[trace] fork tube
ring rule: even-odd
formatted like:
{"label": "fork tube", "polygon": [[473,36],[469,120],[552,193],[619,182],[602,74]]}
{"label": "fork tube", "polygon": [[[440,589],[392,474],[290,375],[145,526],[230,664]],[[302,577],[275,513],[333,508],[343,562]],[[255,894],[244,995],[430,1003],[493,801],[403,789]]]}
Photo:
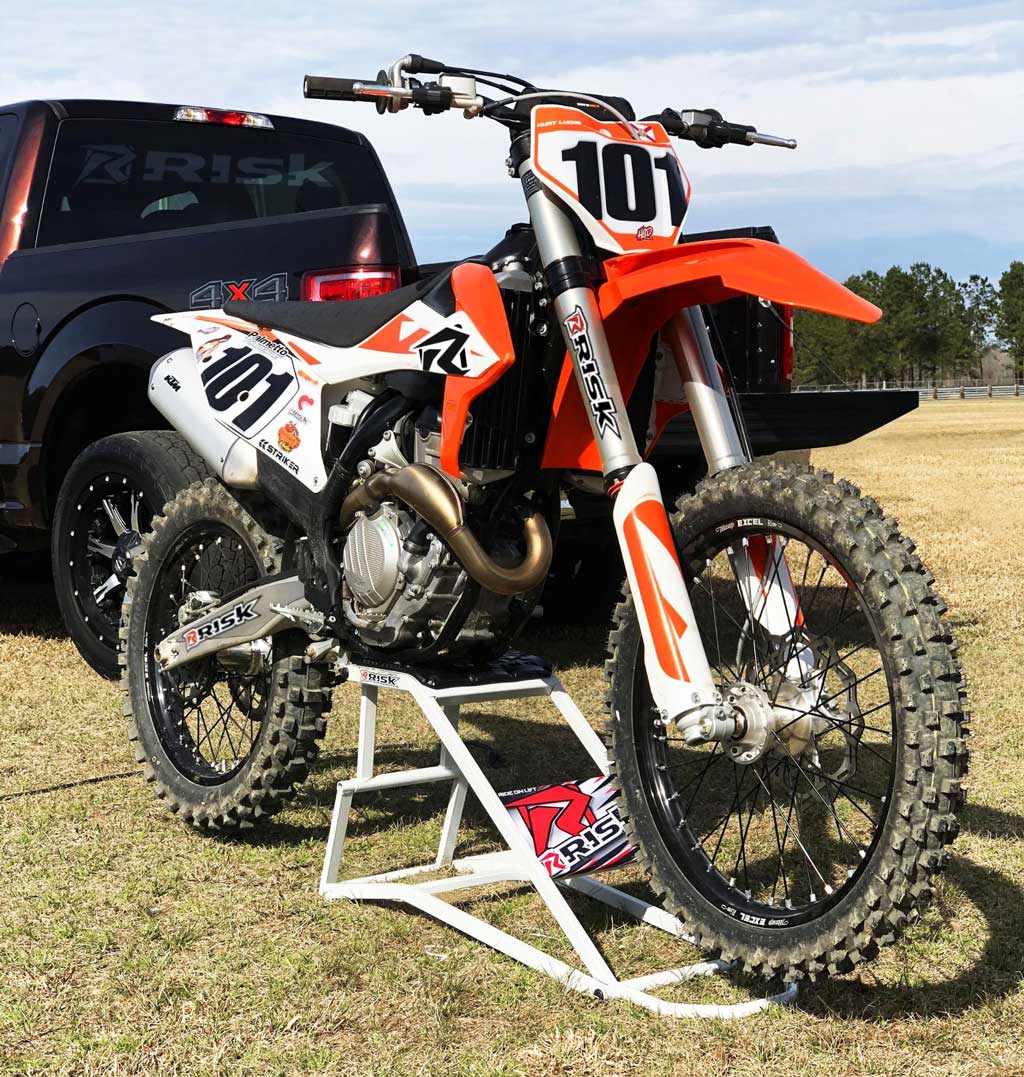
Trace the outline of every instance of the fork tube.
{"label": "fork tube", "polygon": [[598,447],[606,480],[613,481],[622,477],[633,467],[641,462],[605,333],[596,295],[583,272],[580,246],[571,222],[555,198],[542,188],[533,175],[528,158],[521,166],[520,173],[542,264],[566,346],[573,360],[576,377]]}
{"label": "fork tube", "polygon": [[716,713],[722,700],[713,679],[681,569],[656,472],[638,453],[603,325],[596,294],[590,283],[573,226],[555,198],[542,189],[525,161],[520,171],[546,279],[599,449],[606,486],[615,500],[613,519],[632,594],[636,596],[638,619],[644,642],[644,661],[653,699],[666,720],[677,721],[684,736],[691,736],[708,714]]}
{"label": "fork tube", "polygon": [[675,314],[662,330],[662,339],[673,353],[706,460],[709,475],[747,463],[748,457],[741,442],[722,382],[718,366],[700,308],[692,307]]}

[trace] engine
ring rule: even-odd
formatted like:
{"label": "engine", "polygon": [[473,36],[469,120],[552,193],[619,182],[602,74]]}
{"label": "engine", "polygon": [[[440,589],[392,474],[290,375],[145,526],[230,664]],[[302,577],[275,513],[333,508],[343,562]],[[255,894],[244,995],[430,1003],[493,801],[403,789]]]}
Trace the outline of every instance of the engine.
{"label": "engine", "polygon": [[466,582],[464,572],[437,537],[428,533],[419,538],[416,516],[401,505],[385,503],[373,514],[359,513],[348,535],[343,554],[344,586],[343,605],[348,618],[368,643],[385,648],[414,645],[428,640],[444,622]]}

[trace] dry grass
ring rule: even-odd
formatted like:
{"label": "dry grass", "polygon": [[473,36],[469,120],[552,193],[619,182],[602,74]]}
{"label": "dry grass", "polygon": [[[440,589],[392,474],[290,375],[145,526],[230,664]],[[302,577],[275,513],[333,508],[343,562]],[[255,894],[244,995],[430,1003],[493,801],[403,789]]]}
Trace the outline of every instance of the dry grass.
{"label": "dry grass", "polygon": [[[1020,706],[1024,693],[1021,646],[1024,599],[1024,495],[1024,406],[999,400],[934,404],[851,446],[816,454],[815,461],[859,482],[899,516],[942,582],[959,627],[975,710],[974,760],[965,829],[933,910],[906,940],[860,974],[805,992],[799,1007],[736,1024],[674,1022],[573,994],[429,921],[394,910],[323,903],[315,894],[334,781],[352,771],[354,743],[353,689],[338,693],[322,766],[296,806],[260,835],[233,842],[201,838],[168,817],[138,780],[117,780],[13,799],[8,794],[130,769],[118,691],[89,672],[64,637],[47,584],[9,574],[0,583],[0,1070],[12,1073],[266,1073],[435,1074],[888,1073],[1023,1072],[1024,865]],[[492,708],[467,722],[467,736],[498,751],[496,785],[508,787],[584,769],[548,713],[528,704]],[[348,863],[368,870],[425,856],[438,831],[442,791],[365,798],[352,826]],[[526,645],[559,661],[567,685],[593,719],[599,719],[601,629],[581,633],[536,632]],[[691,958],[664,938],[594,912],[590,921],[622,973]],[[406,709],[385,712],[382,760],[391,765],[427,760],[432,745]],[[565,953],[529,895],[508,892],[473,905],[500,924],[550,935],[544,945]],[[707,983],[688,990],[697,999],[745,997],[733,984]],[[469,845],[484,846],[489,832],[475,815]]]}

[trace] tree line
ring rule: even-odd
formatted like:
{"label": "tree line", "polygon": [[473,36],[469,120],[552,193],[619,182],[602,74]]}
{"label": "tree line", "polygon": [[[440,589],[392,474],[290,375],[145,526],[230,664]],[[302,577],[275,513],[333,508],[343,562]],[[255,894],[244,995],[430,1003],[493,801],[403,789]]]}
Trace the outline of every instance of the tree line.
{"label": "tree line", "polygon": [[909,271],[895,265],[883,274],[871,271],[849,277],[846,287],[880,307],[884,313],[878,324],[866,325],[806,311],[795,312],[795,380],[799,385],[884,380],[921,384],[981,376],[981,357],[995,345],[1006,350],[1016,380],[1024,381],[1024,261],[1013,261],[995,286],[988,278],[974,274],[967,281],[956,281],[942,269],[922,262],[911,265]]}

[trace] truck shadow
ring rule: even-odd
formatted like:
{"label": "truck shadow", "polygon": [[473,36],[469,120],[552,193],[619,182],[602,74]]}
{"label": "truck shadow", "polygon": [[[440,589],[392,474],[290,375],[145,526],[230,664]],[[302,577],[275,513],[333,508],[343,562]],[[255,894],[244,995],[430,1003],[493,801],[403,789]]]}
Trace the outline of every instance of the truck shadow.
{"label": "truck shadow", "polygon": [[0,634],[25,635],[50,639],[67,637],[56,599],[48,553],[32,554],[13,553],[0,556]]}

